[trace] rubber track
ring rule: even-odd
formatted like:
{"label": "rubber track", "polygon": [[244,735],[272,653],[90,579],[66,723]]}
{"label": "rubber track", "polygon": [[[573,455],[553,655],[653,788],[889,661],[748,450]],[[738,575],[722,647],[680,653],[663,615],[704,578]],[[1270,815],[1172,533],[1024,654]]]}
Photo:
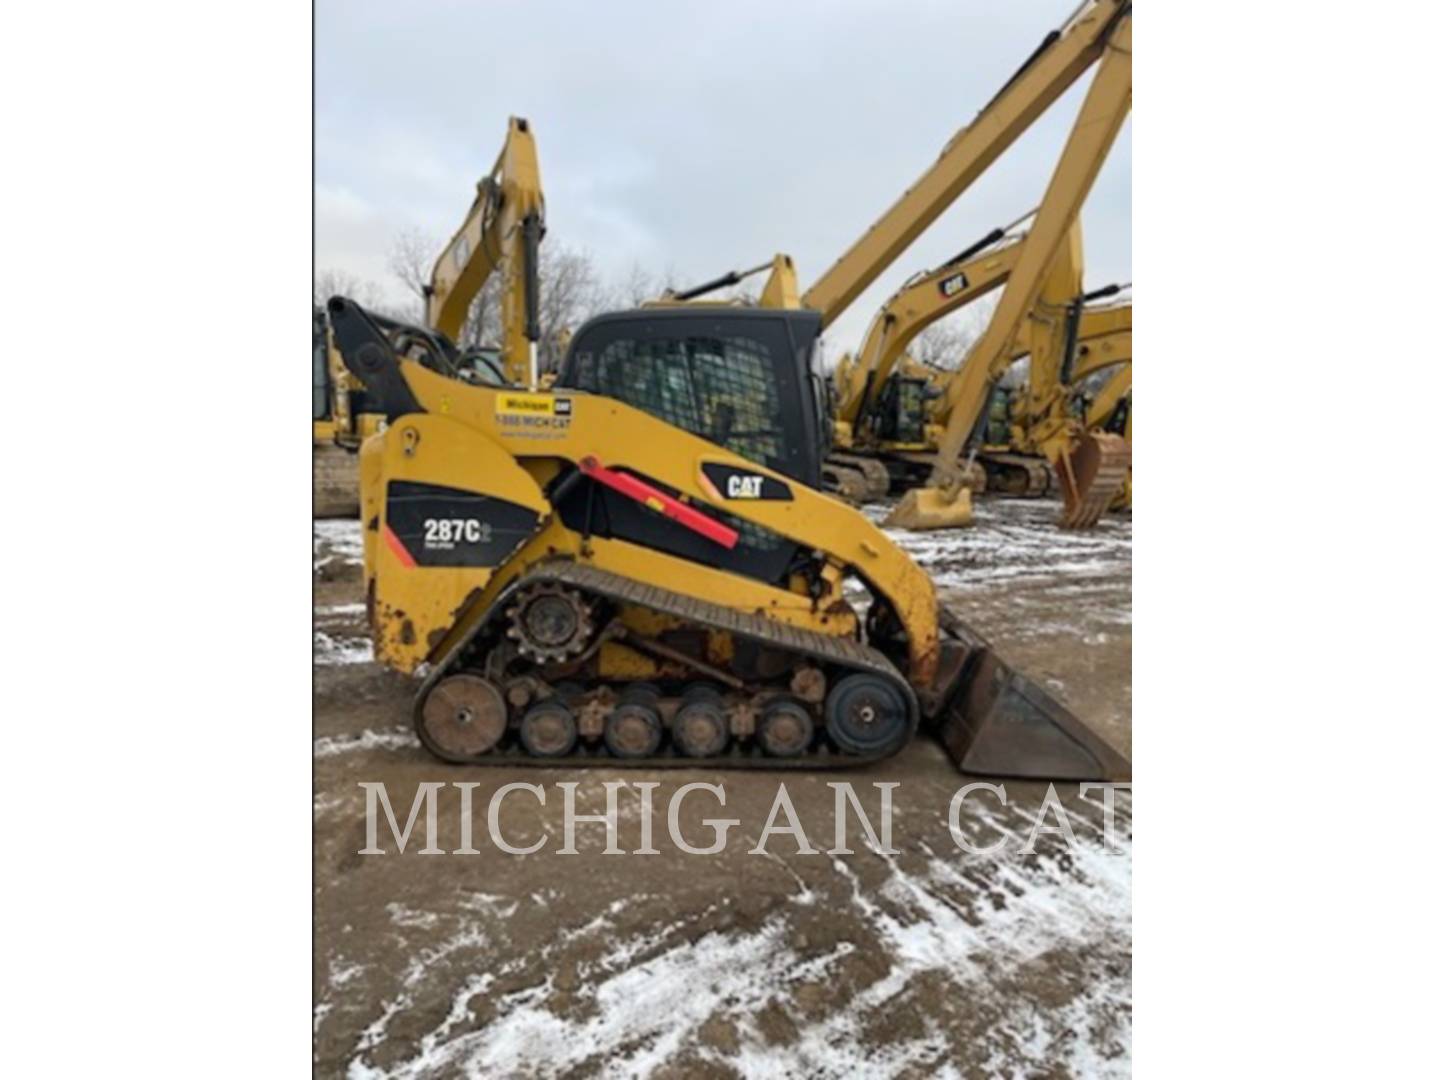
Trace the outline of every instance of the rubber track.
{"label": "rubber track", "polygon": [[1026,477],[1026,489],[1021,492],[1009,492],[987,486],[987,493],[1003,497],[1037,498],[1046,495],[1056,487],[1051,467],[1044,459],[1027,455],[1004,453],[981,454],[981,461],[1001,467],[1022,471]]}
{"label": "rubber track", "polygon": [[867,488],[867,497],[876,499],[885,497],[889,492],[892,480],[890,473],[882,461],[875,458],[848,452],[833,452],[826,457],[826,462],[859,472],[864,478]]}
{"label": "rubber track", "polygon": [[[882,653],[851,638],[824,634],[698,599],[578,563],[548,562],[521,576],[503,591],[482,621],[436,667],[421,686],[414,703],[413,720],[419,739],[434,756],[459,764],[493,766],[653,768],[806,770],[863,766],[892,756],[912,740],[918,727],[920,709],[916,695],[897,668]],[[668,743],[657,756],[633,759],[612,757],[600,742],[591,747],[581,743],[573,754],[556,758],[532,758],[512,737],[510,745],[470,759],[444,753],[428,741],[422,722],[422,706],[428,694],[458,660],[469,644],[507,604],[514,592],[538,582],[554,582],[641,607],[800,654],[825,664],[841,666],[888,680],[902,692],[910,711],[906,736],[889,749],[866,755],[842,754],[817,737],[817,748],[796,758],[766,757],[752,738],[743,748],[733,740],[726,753],[704,759],[678,755]]]}

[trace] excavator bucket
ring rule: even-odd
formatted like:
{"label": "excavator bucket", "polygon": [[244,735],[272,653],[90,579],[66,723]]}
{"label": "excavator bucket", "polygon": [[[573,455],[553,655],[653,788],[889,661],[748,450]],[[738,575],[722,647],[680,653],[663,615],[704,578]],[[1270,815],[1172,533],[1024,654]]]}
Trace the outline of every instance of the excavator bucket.
{"label": "excavator bucket", "polygon": [[1132,770],[1127,759],[1031,679],[1009,667],[984,640],[950,610],[941,607],[942,624],[950,635],[942,650],[942,671],[949,673],[949,690],[938,699],[946,702],[933,719],[938,737],[959,769],[965,773],[1014,778],[1128,783]]}
{"label": "excavator bucket", "polygon": [[1124,491],[1130,465],[1130,449],[1122,437],[1103,432],[1081,434],[1074,446],[1060,460],[1056,468],[1064,501],[1061,518],[1062,527],[1077,529],[1093,527]]}
{"label": "excavator bucket", "polygon": [[923,487],[909,490],[892,510],[883,523],[885,527],[915,530],[929,530],[972,526],[974,519],[972,498],[970,488],[962,488],[952,497],[935,488]]}

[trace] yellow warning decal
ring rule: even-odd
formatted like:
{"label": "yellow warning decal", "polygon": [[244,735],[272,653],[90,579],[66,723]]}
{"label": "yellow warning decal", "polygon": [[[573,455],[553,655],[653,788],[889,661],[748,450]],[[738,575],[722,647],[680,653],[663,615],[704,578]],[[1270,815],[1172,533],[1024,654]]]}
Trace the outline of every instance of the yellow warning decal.
{"label": "yellow warning decal", "polygon": [[524,393],[500,393],[496,399],[496,411],[498,415],[552,416],[556,414],[556,400],[552,395]]}

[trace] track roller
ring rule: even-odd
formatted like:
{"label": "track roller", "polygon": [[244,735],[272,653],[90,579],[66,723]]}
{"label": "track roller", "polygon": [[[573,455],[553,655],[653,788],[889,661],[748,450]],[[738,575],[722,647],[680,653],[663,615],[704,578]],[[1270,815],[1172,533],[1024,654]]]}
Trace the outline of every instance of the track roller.
{"label": "track roller", "polygon": [[663,733],[660,716],[655,706],[653,692],[649,693],[627,690],[621,701],[605,721],[603,738],[606,746],[613,755],[622,758],[642,758],[654,755],[659,748]]}
{"label": "track roller", "polygon": [[813,741],[814,725],[809,712],[799,702],[789,699],[780,699],[770,704],[762,715],[756,733],[757,740],[766,753],[774,757],[796,757],[806,752]]}
{"label": "track roller", "polygon": [[552,699],[531,707],[522,718],[519,727],[519,738],[526,751],[537,757],[562,757],[572,752],[578,739],[578,730],[576,720],[570,709],[559,701]]}
{"label": "track roller", "polygon": [[686,756],[700,758],[717,756],[725,750],[729,740],[729,728],[724,710],[718,698],[701,696],[683,705],[675,716],[672,728],[672,737],[677,748]]}

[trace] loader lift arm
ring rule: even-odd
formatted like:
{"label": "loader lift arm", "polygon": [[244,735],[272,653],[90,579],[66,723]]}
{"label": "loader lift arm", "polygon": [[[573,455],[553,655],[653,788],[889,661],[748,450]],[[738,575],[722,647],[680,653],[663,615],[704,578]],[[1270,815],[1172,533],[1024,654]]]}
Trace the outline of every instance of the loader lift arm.
{"label": "loader lift arm", "polygon": [[514,385],[536,385],[535,346],[539,339],[539,246],[544,234],[544,205],[535,140],[527,120],[512,116],[508,124],[506,140],[491,172],[477,183],[476,196],[462,224],[436,260],[426,291],[426,321],[429,327],[458,343],[472,302],[497,267],[502,274],[501,307],[502,338],[501,363],[506,379]]}

